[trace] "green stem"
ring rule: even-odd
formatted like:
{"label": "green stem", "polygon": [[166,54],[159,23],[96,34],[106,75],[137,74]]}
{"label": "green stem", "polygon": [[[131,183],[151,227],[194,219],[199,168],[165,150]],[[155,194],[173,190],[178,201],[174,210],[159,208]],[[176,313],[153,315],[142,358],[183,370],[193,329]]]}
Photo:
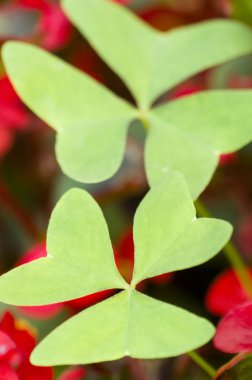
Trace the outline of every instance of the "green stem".
{"label": "green stem", "polygon": [[201,369],[211,377],[211,379],[215,376],[216,372],[215,368],[214,368],[204,359],[197,353],[194,351],[192,351],[188,353],[188,355]]}
{"label": "green stem", "polygon": [[[240,283],[246,292],[249,297],[252,298],[252,280],[250,276],[249,271],[246,264],[243,260],[239,252],[232,242],[231,241],[222,249],[235,272]],[[195,203],[196,208],[199,215],[203,217],[211,218],[212,216],[208,209],[206,208],[204,204],[198,200]]]}

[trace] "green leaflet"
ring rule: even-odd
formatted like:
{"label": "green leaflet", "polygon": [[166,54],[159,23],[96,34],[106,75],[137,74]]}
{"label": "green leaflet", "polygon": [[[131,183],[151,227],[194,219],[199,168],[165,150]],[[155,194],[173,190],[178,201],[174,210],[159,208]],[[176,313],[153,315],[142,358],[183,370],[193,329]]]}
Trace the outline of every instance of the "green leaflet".
{"label": "green leaflet", "polygon": [[129,289],[80,313],[63,324],[40,343],[31,356],[32,363],[38,365],[85,364],[114,360],[127,356],[136,358],[149,359],[175,356],[194,349],[204,344],[211,339],[214,333],[214,328],[209,322],[177,307],[150,298],[134,290]]}
{"label": "green leaflet", "polygon": [[[196,220],[196,212],[187,187],[181,175],[177,174],[171,175],[160,184],[153,186],[138,208],[135,216],[134,225],[135,261],[133,280],[134,285],[144,279],[165,273],[188,268],[203,263],[213,257],[225,244],[230,238],[232,230],[230,224],[222,220],[202,218]],[[207,245],[204,243],[208,241]]]}
{"label": "green leaflet", "polygon": [[145,159],[148,178],[150,183],[155,183],[162,179],[164,173],[170,169],[179,170],[186,178],[192,195],[195,200],[208,184],[214,172],[218,162],[218,158],[221,153],[227,153],[239,149],[251,141],[252,137],[252,92],[247,90],[225,91],[209,91],[186,97],[161,106],[154,109],[150,121],[150,132],[146,146]]}
{"label": "green leaflet", "polygon": [[100,209],[94,200],[87,192],[73,188],[61,198],[52,214],[47,233],[47,257],[39,259],[10,271],[0,277],[0,301],[6,303],[25,306],[42,305],[70,300],[76,298],[106,289],[128,287],[115,266],[113,253],[106,224]]}
{"label": "green leaflet", "polygon": [[119,167],[123,158],[125,141],[129,124],[138,114],[126,101],[122,100],[88,76],[41,49],[25,43],[9,42],[3,47],[3,56],[8,74],[12,80],[18,93],[25,103],[43,120],[58,132],[56,151],[59,163],[66,174],[78,181],[89,183],[102,181],[113,175]]}
{"label": "green leaflet", "polygon": [[56,152],[58,161],[63,171],[74,180],[89,183],[102,181],[111,177],[118,169],[122,161],[128,125],[136,118],[144,119],[149,135],[147,141],[145,157],[147,176],[151,184],[158,182],[170,168],[180,171],[186,178],[194,199],[200,194],[210,181],[217,165],[219,154],[238,149],[252,140],[252,131],[249,122],[251,118],[251,91],[209,92],[184,99],[150,110],[145,109],[163,92],[189,76],[206,68],[252,51],[252,33],[250,29],[236,22],[218,20],[181,28],[168,33],[157,32],[139,20],[128,10],[107,0],[64,0],[64,7],[67,13],[110,66],[118,73],[132,91],[141,109],[137,110],[91,78],[51,55],[27,44],[15,42],[7,43],[3,49],[3,57],[7,71],[15,88],[23,100],[36,114],[57,131],[57,139]]}
{"label": "green leaflet", "polygon": [[249,28],[236,22],[217,20],[179,28],[171,32],[165,33],[158,32],[142,22],[128,10],[108,0],[63,0],[62,4],[67,15],[88,40],[103,59],[123,80],[132,92],[141,108],[146,109],[160,95],[185,79],[203,70],[231,59],[252,52],[252,34]]}
{"label": "green leaflet", "polygon": [[[181,174],[171,171],[160,184],[153,186],[140,205],[135,217],[134,228],[135,254],[135,269],[131,286],[124,281],[116,269],[108,233],[99,207],[86,191],[74,189],[65,194],[56,206],[50,221],[47,239],[48,257],[17,268],[0,277],[0,301],[22,305],[39,305],[73,299],[104,289],[112,288],[127,289],[118,295],[85,311],[64,324],[49,336],[34,353],[33,362],[41,365],[84,363],[116,359],[126,355],[142,358],[152,358],[178,355],[200,346],[209,340],[213,334],[213,327],[207,322],[185,311],[152,299],[138,293],[133,289],[137,283],[146,278],[163,273],[199,265],[215,255],[226,243],[230,237],[232,229],[228,223],[220,220],[201,218],[196,220],[194,207],[185,181]],[[207,238],[208,246],[204,245]]]}

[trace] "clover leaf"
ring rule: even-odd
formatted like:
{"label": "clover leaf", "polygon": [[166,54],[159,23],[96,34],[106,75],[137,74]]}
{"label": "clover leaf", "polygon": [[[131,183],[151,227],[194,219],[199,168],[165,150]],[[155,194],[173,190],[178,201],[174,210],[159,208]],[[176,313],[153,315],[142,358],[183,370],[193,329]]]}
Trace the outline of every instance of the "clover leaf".
{"label": "clover leaf", "polygon": [[180,28],[164,33],[156,30],[149,26],[124,7],[119,6],[108,0],[86,0],[82,2],[78,0],[63,0],[62,4],[66,14],[74,24],[99,54],[102,58],[125,83],[132,93],[141,109],[147,109],[155,99],[163,93],[189,77],[212,66],[219,64],[243,54],[251,53],[252,35],[250,29],[239,23],[221,20],[210,21]]}
{"label": "clover leaf", "polygon": [[172,171],[160,184],[153,186],[142,202],[136,213],[134,225],[135,257],[135,266],[132,284],[126,284],[115,267],[108,233],[98,205],[84,190],[72,189],[61,198],[53,213],[50,221],[47,239],[48,256],[17,268],[0,277],[0,301],[26,306],[39,305],[72,299],[108,288],[123,289],[119,294],[82,312],[59,327],[41,343],[35,351],[32,359],[35,364],[46,365],[59,364],[88,363],[115,359],[128,355],[141,358],[148,358],[174,356],[191,350],[207,342],[214,335],[214,328],[209,322],[179,308],[155,300],[137,292],[134,287],[142,280],[163,273],[187,268],[201,264],[213,257],[229,240],[232,230],[230,224],[221,220],[203,218],[196,219],[194,206],[186,183],[181,174]]}
{"label": "clover leaf", "polygon": [[[250,29],[236,21],[216,20],[179,28],[167,33],[162,33],[155,30],[140,20],[124,7],[107,0],[63,0],[63,7],[68,16],[84,35],[108,65],[116,72],[129,88],[135,98],[137,104],[136,108],[117,96],[85,74],[40,49],[21,42],[8,42],[3,48],[3,57],[6,69],[16,90],[25,103],[42,119],[57,131],[56,153],[58,161],[63,171],[73,179],[83,182],[90,183],[102,181],[112,176],[118,169],[122,161],[128,126],[135,119],[140,119],[147,128],[149,136],[146,148],[146,168],[149,181],[154,184],[169,169],[181,171],[188,181],[194,199],[204,190],[210,180],[217,165],[219,154],[240,148],[252,139],[252,128],[247,122],[251,117],[251,91],[210,92],[187,100],[176,101],[166,106],[151,109],[151,104],[163,93],[190,76],[208,68],[239,56],[252,52],[252,33]],[[226,133],[229,128],[233,130],[228,139]],[[241,119],[245,121],[246,127],[241,124]]]}
{"label": "clover leaf", "polygon": [[128,287],[115,266],[113,252],[105,220],[99,207],[89,194],[79,189],[72,189],[60,199],[51,216],[47,234],[47,248],[48,256],[18,267],[0,277],[0,298],[2,302],[18,305],[34,306],[66,301],[106,289]]}
{"label": "clover leaf", "polygon": [[252,91],[244,90],[229,91],[217,90],[203,92],[182,98],[155,108],[150,118],[150,131],[146,145],[145,159],[149,183],[155,183],[162,178],[164,173],[172,168],[180,171],[186,178],[193,198],[196,199],[209,182],[218,164],[220,154],[235,151],[247,144],[252,138],[252,111],[251,107],[252,101]]}

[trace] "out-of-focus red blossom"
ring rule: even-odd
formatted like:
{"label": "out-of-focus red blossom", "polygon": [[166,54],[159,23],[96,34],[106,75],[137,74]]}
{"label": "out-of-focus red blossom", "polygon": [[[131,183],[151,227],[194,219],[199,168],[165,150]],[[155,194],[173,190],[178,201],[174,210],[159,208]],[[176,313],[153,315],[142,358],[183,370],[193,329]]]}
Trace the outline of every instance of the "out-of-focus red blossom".
{"label": "out-of-focus red blossom", "polygon": [[[131,229],[123,236],[119,243],[117,248],[114,250],[115,256],[115,261],[118,269],[124,278],[127,282],[131,282],[132,277],[133,273],[134,263],[134,248],[133,233]],[[148,280],[154,283],[159,284],[166,283],[171,277],[170,273],[166,274],[154,277]],[[141,283],[140,286],[143,287],[143,283]]]}
{"label": "out-of-focus red blossom", "polygon": [[[219,275],[213,282],[209,288],[206,295],[206,306],[209,311],[213,314],[217,316],[223,316],[227,313],[234,307],[249,300],[249,297],[244,289],[241,285],[233,269],[228,269]],[[252,269],[250,269],[250,275],[252,280]]]}
{"label": "out-of-focus red blossom", "polygon": [[228,165],[234,163],[236,161],[237,155],[234,153],[230,153],[226,154],[221,154],[219,160],[219,165],[222,166]]}
{"label": "out-of-focus red blossom", "polygon": [[84,368],[80,367],[74,367],[67,370],[60,376],[59,380],[80,380],[84,379],[86,372]]}
{"label": "out-of-focus red blossom", "polygon": [[0,380],[19,380],[19,378],[15,372],[9,365],[10,364],[4,363],[0,363]]}
{"label": "out-of-focus red blossom", "polygon": [[53,373],[52,368],[46,367],[37,367],[32,365],[29,361],[30,355],[35,346],[36,341],[33,329],[25,322],[14,318],[10,312],[6,312],[3,316],[0,322],[0,379],[5,380],[53,380]]}
{"label": "out-of-focus red blossom", "polygon": [[15,5],[26,9],[37,11],[39,12],[39,21],[36,27],[36,41],[44,48],[50,50],[56,50],[60,49],[66,45],[69,41],[71,37],[72,33],[72,28],[69,21],[67,19],[58,3],[54,1],[40,0],[16,0]]}
{"label": "out-of-focus red blossom", "polygon": [[192,81],[193,82],[188,82],[177,87],[172,91],[171,97],[172,99],[176,99],[180,98],[200,92],[205,90],[205,86],[199,83],[194,82]]}
{"label": "out-of-focus red blossom", "polygon": [[224,352],[231,353],[245,353],[252,352],[252,302],[248,302],[237,306],[230,311],[220,322],[218,326],[216,335],[214,339],[214,343],[215,347]]}
{"label": "out-of-focus red blossom", "polygon": [[110,290],[106,290],[102,291],[77,299],[65,302],[64,305],[70,308],[72,312],[77,312],[93,305],[99,302],[104,300],[110,296],[114,294],[114,290],[108,289]]}
{"label": "out-of-focus red blossom", "polygon": [[15,131],[19,130],[23,130],[29,127],[31,121],[31,117],[28,111],[22,103],[16,94],[7,76],[0,77],[0,158],[9,151],[12,146],[14,139]]}
{"label": "out-of-focus red blossom", "polygon": [[111,0],[113,1],[120,4],[128,4],[133,2],[133,0]]}

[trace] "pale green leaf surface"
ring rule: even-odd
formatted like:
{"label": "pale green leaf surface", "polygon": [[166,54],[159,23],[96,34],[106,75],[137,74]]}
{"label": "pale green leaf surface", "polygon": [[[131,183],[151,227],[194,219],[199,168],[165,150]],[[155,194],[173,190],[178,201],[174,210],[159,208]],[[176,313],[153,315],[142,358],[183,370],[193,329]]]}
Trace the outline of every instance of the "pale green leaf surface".
{"label": "pale green leaf surface", "polygon": [[114,174],[122,162],[128,126],[137,114],[133,107],[123,100],[119,98],[93,79],[52,55],[34,46],[19,42],[9,42],[4,46],[2,55],[7,72],[18,94],[31,110],[58,132],[57,145],[57,157],[63,171],[68,175],[76,180],[88,183],[105,180]]}
{"label": "pale green leaf surface", "polygon": [[[224,221],[215,219],[196,219],[196,212],[187,186],[182,176],[178,173],[171,173],[161,184],[153,186],[138,208],[135,216],[134,227],[135,261],[133,280],[134,285],[144,279],[172,271],[184,269],[204,263],[216,254],[227,242],[230,239],[232,228],[230,224]],[[206,247],[205,241],[209,242]]]}
{"label": "pale green leaf surface", "polygon": [[31,359],[33,363],[37,365],[86,364],[113,360],[128,356],[145,359],[160,358],[174,356],[187,352],[204,344],[211,339],[214,333],[214,328],[209,322],[177,307],[153,299],[131,289],[119,294],[82,312],[61,325],[39,344],[33,353]]}
{"label": "pale green leaf surface", "polygon": [[123,80],[132,92],[141,107],[146,108],[161,94],[185,79],[203,70],[236,57],[250,53],[252,49],[252,33],[250,29],[240,23],[232,21],[216,20],[179,28],[171,32],[163,33],[155,30],[140,20],[128,10],[119,5],[107,0],[62,0],[63,8],[70,19],[79,29],[104,60]]}
{"label": "pale green leaf surface", "polygon": [[5,303],[26,306],[42,305],[65,301],[77,298],[106,289],[128,287],[115,266],[114,258],[107,227],[100,208],[88,193],[82,190],[72,189],[61,198],[53,212],[50,220],[47,237],[47,250],[48,256],[23,265],[12,270],[0,277],[0,301]]}
{"label": "pale green leaf surface", "polygon": [[148,178],[151,184],[158,182],[167,170],[171,169],[180,171],[185,176],[193,198],[196,199],[209,183],[218,163],[218,158],[221,153],[228,153],[241,148],[252,140],[252,90],[220,91],[203,92],[177,100],[154,109],[150,118],[150,132],[146,146],[145,159]]}
{"label": "pale green leaf surface", "polygon": [[145,166],[149,183],[153,185],[160,182],[166,173],[172,170],[177,170],[185,176],[193,198],[196,199],[203,189],[207,186],[211,179],[218,164],[219,158],[217,153],[209,150],[204,144],[200,144],[197,140],[190,137],[166,122],[156,117],[150,117],[150,126],[145,147]]}

